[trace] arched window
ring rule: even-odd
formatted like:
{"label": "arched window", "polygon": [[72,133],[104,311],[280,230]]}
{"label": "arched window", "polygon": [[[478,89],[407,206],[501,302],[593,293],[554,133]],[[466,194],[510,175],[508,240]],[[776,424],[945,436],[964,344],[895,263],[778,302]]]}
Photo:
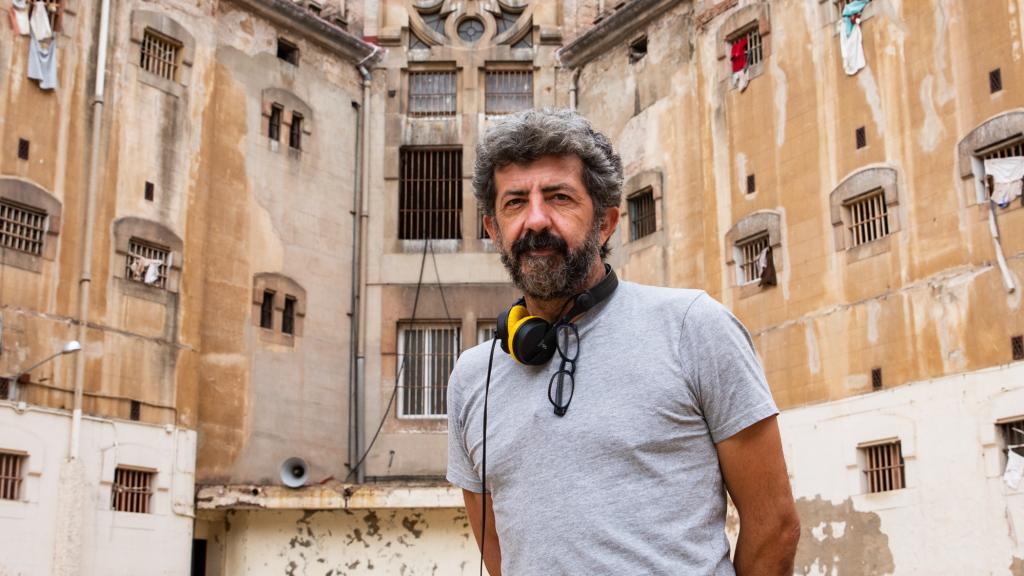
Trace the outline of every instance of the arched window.
{"label": "arched window", "polygon": [[253,289],[252,312],[253,324],[259,328],[259,337],[261,341],[290,346],[294,346],[295,338],[303,336],[304,320],[306,313],[306,291],[295,280],[278,273],[259,273],[254,276]]}
{"label": "arched window", "polygon": [[847,251],[853,261],[889,250],[886,238],[899,230],[900,224],[898,212],[899,198],[897,182],[897,171],[890,167],[880,166],[861,169],[844,179],[830,194],[830,213],[837,251]]}
{"label": "arched window", "polygon": [[62,205],[59,200],[39,186],[22,179],[5,177],[0,179],[0,264],[13,266],[35,272],[41,271],[43,262],[55,260],[57,239],[61,226]]}
{"label": "arched window", "polygon": [[113,226],[115,255],[112,270],[114,277],[120,281],[122,288],[136,295],[157,295],[161,293],[177,293],[180,285],[183,243],[179,236],[161,223],[135,217],[125,217],[115,221]]}
{"label": "arched window", "polygon": [[983,202],[989,200],[989,190],[986,185],[985,160],[1018,156],[1024,157],[1024,110],[1013,110],[998,115],[980,124],[958,143],[958,158],[959,172],[962,179],[973,181],[973,192],[968,199],[974,202]]}
{"label": "arched window", "polygon": [[782,219],[780,213],[769,210],[762,210],[751,213],[739,221],[727,232],[725,237],[727,265],[732,269],[735,285],[741,288],[744,296],[776,284],[774,274],[782,268],[781,249],[781,237]]}

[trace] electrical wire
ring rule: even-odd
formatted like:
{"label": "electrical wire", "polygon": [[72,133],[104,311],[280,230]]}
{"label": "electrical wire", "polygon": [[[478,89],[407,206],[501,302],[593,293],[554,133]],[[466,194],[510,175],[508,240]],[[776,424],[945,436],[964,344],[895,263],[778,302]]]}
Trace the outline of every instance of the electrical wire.
{"label": "electrical wire", "polygon": [[[395,385],[390,396],[386,407],[382,414],[381,419],[369,444],[363,454],[359,459],[354,466],[350,466],[350,470],[343,482],[347,482],[359,469],[371,451],[390,413],[390,410],[397,395],[398,383],[404,370],[406,358],[404,354],[396,376]],[[415,321],[423,280],[423,274],[425,267],[426,255],[430,240],[426,239],[424,245],[421,260],[421,265],[414,300],[411,321]]]}

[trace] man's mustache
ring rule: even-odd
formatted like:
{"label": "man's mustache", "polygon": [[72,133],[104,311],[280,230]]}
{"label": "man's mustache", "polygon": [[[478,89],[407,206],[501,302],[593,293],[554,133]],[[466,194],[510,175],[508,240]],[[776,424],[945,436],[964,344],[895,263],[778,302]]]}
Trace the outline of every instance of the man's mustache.
{"label": "man's mustache", "polygon": [[531,232],[514,242],[511,247],[512,256],[518,261],[525,253],[533,250],[552,249],[562,256],[568,256],[568,245],[564,240],[556,236],[549,231],[545,230],[535,233]]}

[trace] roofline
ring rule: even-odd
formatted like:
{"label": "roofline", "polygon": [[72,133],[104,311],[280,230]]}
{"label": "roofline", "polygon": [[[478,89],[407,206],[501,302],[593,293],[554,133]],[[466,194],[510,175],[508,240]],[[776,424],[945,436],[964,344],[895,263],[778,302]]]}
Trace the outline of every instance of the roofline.
{"label": "roofline", "polygon": [[382,58],[384,51],[380,47],[366,42],[329,22],[314,15],[290,0],[229,0],[281,26],[288,29],[348,59],[355,65],[371,66]]}
{"label": "roofline", "polygon": [[562,47],[556,53],[556,58],[562,67],[575,68],[585,65],[598,56],[602,55],[611,46],[628,39],[635,30],[645,25],[651,20],[669,9],[681,4],[681,0],[634,0],[606,17],[569,44]]}

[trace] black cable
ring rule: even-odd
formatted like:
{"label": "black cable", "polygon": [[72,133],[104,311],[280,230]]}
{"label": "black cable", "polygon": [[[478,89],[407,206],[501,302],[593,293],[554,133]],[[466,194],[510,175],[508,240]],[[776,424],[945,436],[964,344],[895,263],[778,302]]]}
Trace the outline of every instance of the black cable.
{"label": "black cable", "polygon": [[480,575],[483,576],[484,562],[484,555],[486,543],[486,535],[487,487],[486,480],[487,474],[486,455],[488,399],[489,395],[489,385],[491,377],[492,367],[494,354],[498,339],[494,337],[492,344],[488,365],[487,376],[485,386],[485,392],[483,416],[482,464],[482,500],[481,523],[482,527],[481,534],[481,546]]}
{"label": "black cable", "polygon": [[449,311],[444,292],[443,284],[440,279],[435,253],[431,243],[430,245],[431,255],[435,272],[435,276],[440,293],[440,294],[447,319],[451,324],[452,318]]}
{"label": "black cable", "polygon": [[[354,466],[350,466],[350,470],[343,482],[347,482],[358,470],[371,451],[389,415],[391,407],[397,395],[398,382],[404,370],[406,358],[403,354],[402,362],[396,375],[396,382],[381,419],[373,437],[363,454]],[[431,240],[427,239],[424,245],[421,261],[421,266],[414,299],[414,304],[412,314],[410,321],[415,321],[422,284],[425,266],[426,252]]]}

